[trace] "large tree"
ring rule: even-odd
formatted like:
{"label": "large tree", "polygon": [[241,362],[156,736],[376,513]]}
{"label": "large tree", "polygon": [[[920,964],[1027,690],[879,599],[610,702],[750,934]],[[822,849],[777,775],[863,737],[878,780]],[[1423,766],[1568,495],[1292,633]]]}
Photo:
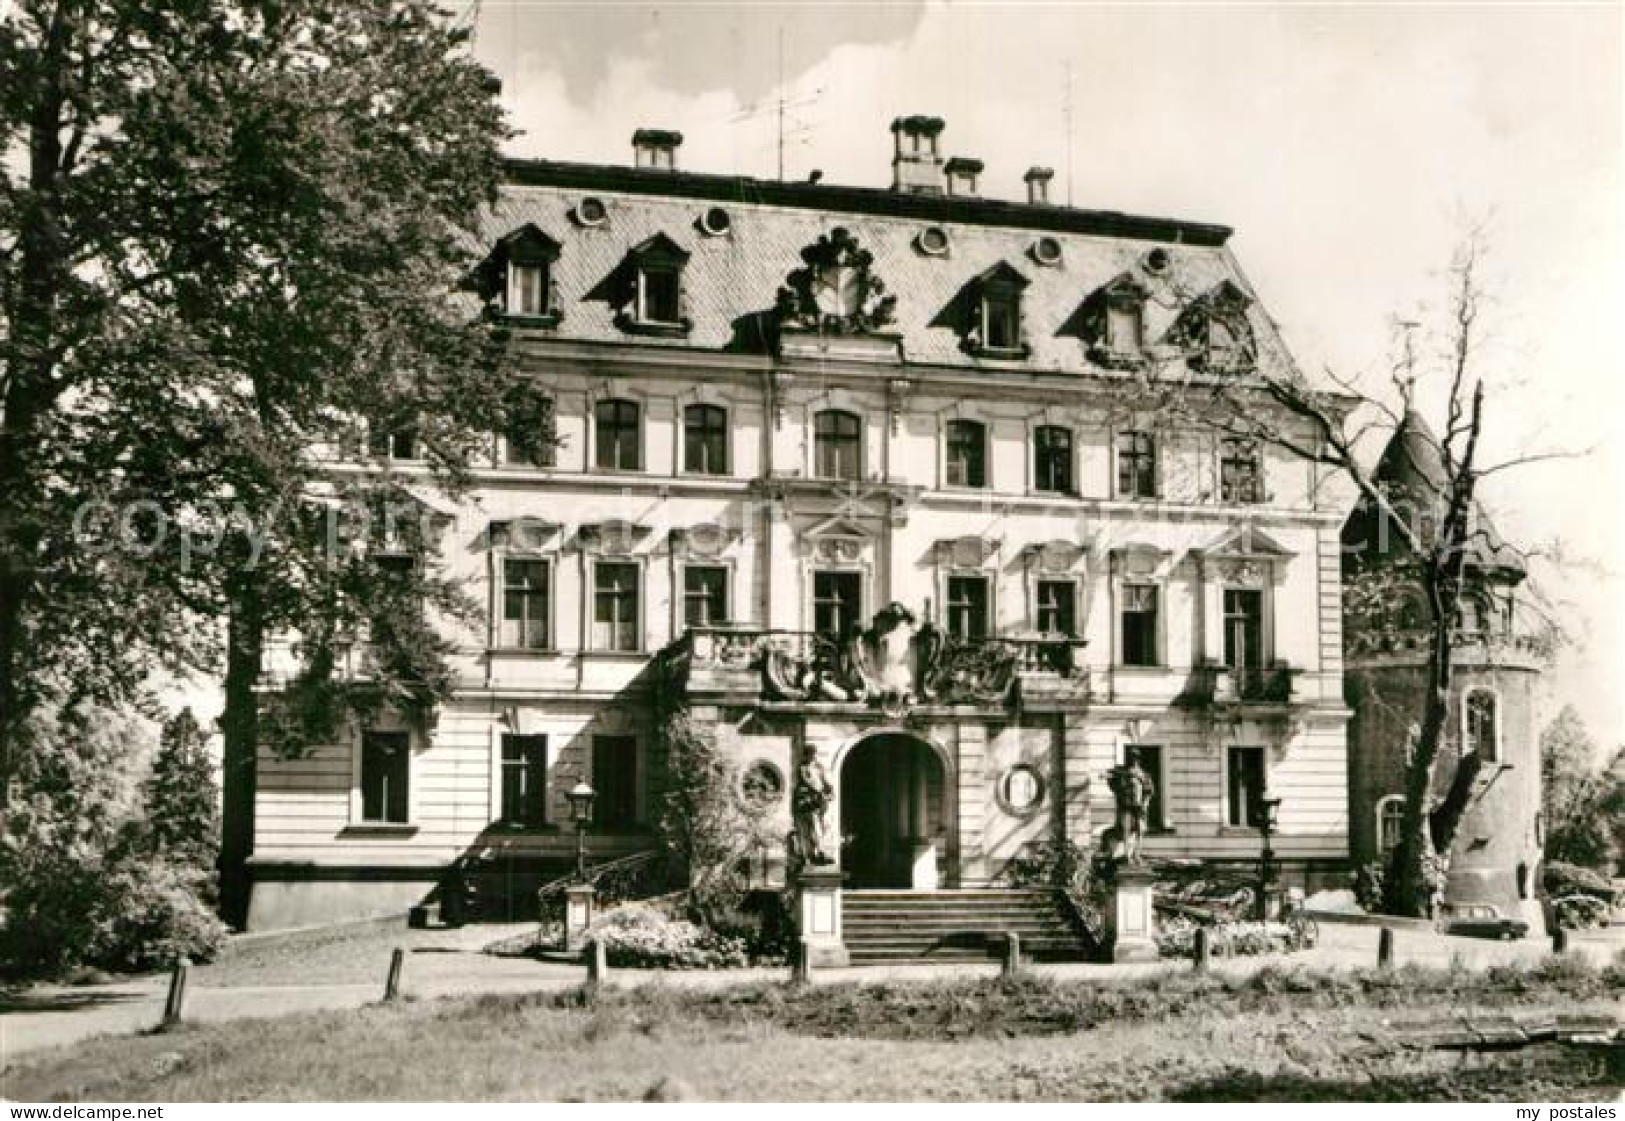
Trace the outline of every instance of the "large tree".
{"label": "large tree", "polygon": [[[435,573],[429,522],[409,516],[426,485],[455,491],[508,415],[500,335],[457,290],[477,259],[478,217],[497,187],[504,130],[491,79],[432,0],[21,0],[0,27],[0,297],[0,757],[31,710],[63,693],[120,703],[136,696],[156,667],[226,670],[224,896],[228,918],[242,919],[241,866],[251,847],[254,752],[262,737],[257,689],[268,635],[295,633],[301,668],[268,736],[292,749],[330,732],[348,704],[432,705],[449,687],[445,653],[420,605],[460,606],[457,589]],[[425,470],[404,475],[361,453],[385,433],[411,440]],[[416,563],[381,570],[366,559],[385,513]],[[341,678],[344,643],[368,638],[364,691]]]}
{"label": "large tree", "polygon": [[[1446,739],[1460,610],[1475,578],[1474,566],[1506,549],[1481,514],[1478,498],[1481,480],[1514,466],[1550,457],[1545,452],[1487,464],[1480,455],[1487,399],[1480,350],[1483,338],[1482,240],[1475,231],[1453,256],[1436,358],[1418,352],[1410,325],[1403,325],[1387,392],[1373,392],[1331,373],[1318,385],[1282,356],[1264,349],[1245,319],[1245,298],[1198,308],[1182,338],[1183,361],[1152,364],[1145,385],[1161,404],[1205,427],[1257,447],[1279,449],[1351,484],[1368,522],[1387,536],[1344,562],[1355,568],[1345,594],[1350,616],[1393,616],[1420,595],[1422,607],[1412,622],[1426,629],[1426,681],[1407,752],[1401,834],[1385,876],[1385,910],[1399,915],[1430,916],[1479,761],[1469,753],[1442,785],[1435,774]],[[1398,432],[1428,444],[1429,467],[1410,489],[1391,487],[1370,469],[1365,451],[1370,437]],[[1435,436],[1420,416],[1424,396],[1436,392],[1440,436]],[[1226,342],[1224,369],[1201,362],[1216,337]]]}

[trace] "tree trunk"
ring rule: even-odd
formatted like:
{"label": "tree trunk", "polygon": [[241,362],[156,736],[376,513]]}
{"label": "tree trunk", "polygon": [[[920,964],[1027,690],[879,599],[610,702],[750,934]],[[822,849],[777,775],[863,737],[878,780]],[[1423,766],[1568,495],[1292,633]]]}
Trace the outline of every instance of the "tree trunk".
{"label": "tree trunk", "polygon": [[1434,579],[1426,581],[1433,618],[1430,638],[1429,677],[1422,718],[1407,764],[1405,798],[1401,822],[1401,836],[1392,857],[1384,882],[1384,911],[1390,914],[1420,918],[1433,918],[1435,879],[1432,871],[1436,858],[1448,859],[1448,848],[1435,849],[1430,827],[1433,775],[1448,715],[1455,604]]}
{"label": "tree trunk", "polygon": [[247,862],[254,844],[258,733],[258,699],[255,688],[260,675],[264,640],[264,622],[257,574],[249,572],[238,579],[230,599],[223,736],[221,849],[219,858],[221,918],[236,929],[246,928],[250,890]]}

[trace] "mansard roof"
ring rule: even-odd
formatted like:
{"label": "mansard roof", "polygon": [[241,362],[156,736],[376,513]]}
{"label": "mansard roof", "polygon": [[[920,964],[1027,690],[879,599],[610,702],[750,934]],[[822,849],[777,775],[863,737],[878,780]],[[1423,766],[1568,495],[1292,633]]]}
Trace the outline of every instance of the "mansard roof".
{"label": "mansard roof", "polygon": [[[562,340],[761,354],[772,350],[775,299],[807,247],[840,226],[872,257],[871,271],[898,302],[887,330],[900,336],[902,360],[910,364],[1017,369],[1034,373],[1097,373],[1069,322],[1089,294],[1125,274],[1148,288],[1143,337],[1159,340],[1187,304],[1224,282],[1252,295],[1226,244],[1230,229],[1216,225],[993,199],[916,195],[881,189],[777,182],[683,172],[541,161],[509,161],[507,183],[488,215],[488,244],[528,222],[563,244],[552,274],[565,315],[554,336]],[[683,337],[633,340],[615,322],[613,309],[600,302],[582,302],[626,259],[628,251],[661,233],[689,254],[684,271],[685,309],[693,324]],[[961,335],[938,316],[967,284],[1001,266],[1024,276],[1022,324],[1029,353],[1019,361],[981,357],[963,350]],[[1291,359],[1263,310],[1254,302],[1246,313],[1257,336],[1259,362],[1290,370]],[[1018,270],[1008,263],[1028,260],[1041,237],[1061,247],[1057,262]],[[572,217],[587,196],[605,204],[605,220],[587,225]],[[948,235],[946,252],[923,252],[920,234],[932,226]],[[720,232],[706,227],[701,216],[720,206],[729,217]]]}

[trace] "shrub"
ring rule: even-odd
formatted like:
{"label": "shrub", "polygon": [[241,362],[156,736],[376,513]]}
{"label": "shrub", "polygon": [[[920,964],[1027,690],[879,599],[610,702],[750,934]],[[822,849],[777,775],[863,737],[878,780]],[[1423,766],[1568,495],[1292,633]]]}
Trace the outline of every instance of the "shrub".
{"label": "shrub", "polygon": [[1589,895],[1610,903],[1620,892],[1610,880],[1593,869],[1553,860],[1545,865],[1542,878],[1544,888],[1550,896]]}
{"label": "shrub", "polygon": [[226,927],[202,900],[212,886],[213,875],[193,867],[161,861],[129,861],[113,870],[106,880],[108,910],[100,945],[95,948],[95,962],[104,968],[137,971],[167,968],[179,960],[206,961],[213,958],[225,940]]}
{"label": "shrub", "polygon": [[738,940],[743,944],[750,960],[756,964],[779,964],[788,960],[791,947],[797,936],[789,898],[785,893],[761,891],[747,894],[739,905],[715,916],[710,928],[716,934]]}
{"label": "shrub", "polygon": [[743,940],[712,931],[685,920],[674,919],[650,907],[630,904],[612,910],[593,923],[586,933],[587,947],[602,943],[610,966],[626,968],[707,969],[742,967],[749,963]]}
{"label": "shrub", "polygon": [[1381,909],[1384,896],[1385,870],[1382,862],[1371,862],[1360,867],[1353,872],[1351,886],[1358,904],[1366,913],[1378,913]]}
{"label": "shrub", "polygon": [[[1291,929],[1284,924],[1273,922],[1222,922],[1207,925],[1214,954],[1225,956],[1250,956],[1291,951],[1297,948]],[[1201,924],[1183,916],[1160,916],[1156,941],[1160,956],[1167,958],[1194,958],[1195,931]]]}

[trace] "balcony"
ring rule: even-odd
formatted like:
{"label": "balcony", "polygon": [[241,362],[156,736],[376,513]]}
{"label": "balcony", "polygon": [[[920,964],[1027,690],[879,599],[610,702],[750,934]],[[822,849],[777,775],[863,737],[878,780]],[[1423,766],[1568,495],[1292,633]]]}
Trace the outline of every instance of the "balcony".
{"label": "balcony", "polygon": [[1193,671],[1191,685],[1187,695],[1188,701],[1197,705],[1222,706],[1289,706],[1293,704],[1297,690],[1296,678],[1304,671],[1282,663],[1266,667],[1203,666]]}
{"label": "balcony", "polygon": [[919,627],[900,609],[883,611],[868,630],[855,631],[843,640],[812,632],[736,626],[692,627],[664,653],[668,665],[674,668],[687,695],[715,694],[741,701],[859,705],[898,714],[918,705],[1004,707],[1020,699],[1024,704],[1081,703],[1089,697],[1088,673],[1080,658],[1084,640],[1059,637],[955,639],[929,623]]}

